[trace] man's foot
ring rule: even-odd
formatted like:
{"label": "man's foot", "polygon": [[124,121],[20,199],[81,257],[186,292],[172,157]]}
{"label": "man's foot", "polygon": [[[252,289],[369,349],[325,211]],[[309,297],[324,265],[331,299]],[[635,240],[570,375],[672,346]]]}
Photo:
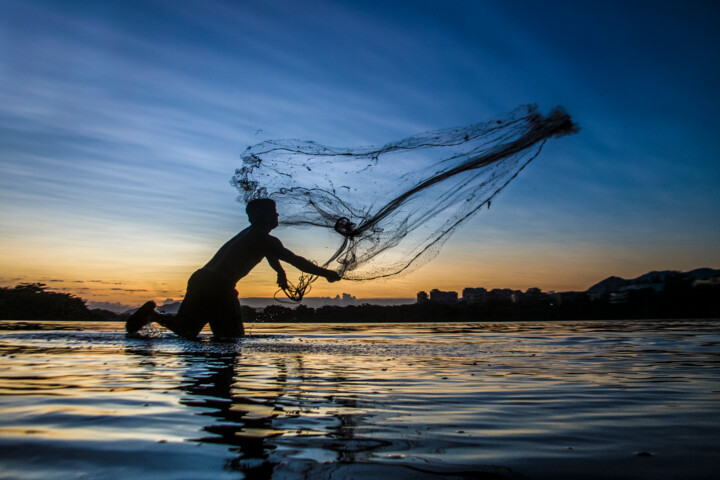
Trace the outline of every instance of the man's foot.
{"label": "man's foot", "polygon": [[155,301],[149,301],[144,304],[134,313],[129,317],[126,323],[126,331],[130,334],[135,333],[151,322],[154,316],[154,310],[156,306]]}

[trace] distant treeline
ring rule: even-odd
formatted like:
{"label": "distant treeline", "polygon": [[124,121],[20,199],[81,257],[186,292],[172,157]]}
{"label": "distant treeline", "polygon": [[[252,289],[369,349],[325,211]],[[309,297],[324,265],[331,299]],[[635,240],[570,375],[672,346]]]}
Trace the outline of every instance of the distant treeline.
{"label": "distant treeline", "polygon": [[[272,304],[258,312],[247,306],[241,307],[245,323],[262,322],[343,322],[353,323],[390,322],[495,321],[568,320],[651,319],[720,318],[720,285],[692,286],[689,281],[669,282],[661,293],[649,288],[629,291],[622,302],[612,301],[610,294],[594,299],[583,292],[561,299],[548,295],[521,298],[517,301],[497,299],[476,303],[444,303],[427,301],[409,305],[387,306],[375,305],[307,307],[302,305],[292,308]],[[83,300],[70,294],[46,291],[46,285],[39,283],[25,283],[14,287],[0,288],[0,319],[35,320],[80,320],[89,321],[108,320],[123,321],[128,317],[105,310],[89,310]]]}
{"label": "distant treeline", "polygon": [[263,311],[246,316],[245,322],[346,322],[351,323],[376,322],[509,321],[553,320],[669,319],[696,318],[720,318],[720,286],[704,286],[694,287],[688,282],[679,282],[674,284],[668,284],[661,293],[650,289],[629,291],[623,303],[611,302],[610,294],[594,300],[582,292],[560,301],[548,295],[537,298],[523,298],[518,301],[495,299],[480,303],[444,303],[428,301],[409,305],[389,306],[364,305],[339,307],[329,306],[313,309],[301,305],[293,309],[275,305],[266,307]]}
{"label": "distant treeline", "polygon": [[77,320],[92,321],[115,320],[120,318],[112,312],[101,310],[89,310],[82,299],[67,293],[50,292],[46,290],[46,285],[42,283],[23,283],[13,287],[0,288],[0,320]]}

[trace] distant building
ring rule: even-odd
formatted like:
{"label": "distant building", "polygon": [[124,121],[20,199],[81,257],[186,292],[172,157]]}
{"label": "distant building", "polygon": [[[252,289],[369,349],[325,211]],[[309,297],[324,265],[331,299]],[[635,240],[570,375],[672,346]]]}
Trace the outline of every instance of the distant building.
{"label": "distant building", "polygon": [[535,301],[548,299],[550,298],[549,294],[545,293],[539,288],[535,287],[532,287],[527,289],[525,293],[518,291],[513,292],[511,296],[513,302],[528,301]]}
{"label": "distant building", "polygon": [[514,291],[510,289],[493,289],[488,292],[488,300],[513,300],[513,295]]}
{"label": "distant building", "polygon": [[483,303],[487,301],[488,295],[488,291],[484,288],[480,287],[476,288],[468,288],[463,288],[462,295],[462,300],[468,303]]}
{"label": "distant building", "polygon": [[590,299],[590,295],[585,292],[579,292],[569,291],[567,292],[560,292],[551,294],[555,301],[558,305],[562,305],[563,303],[567,303],[587,301]]}
{"label": "distant building", "polygon": [[628,292],[634,290],[640,290],[651,289],[656,292],[660,292],[663,291],[665,285],[662,283],[647,283],[643,284],[633,284],[624,286],[618,289],[618,292]]}
{"label": "distant building", "polygon": [[417,303],[421,303],[429,301],[428,300],[428,293],[424,291],[421,291],[417,293]]}
{"label": "distant building", "polygon": [[434,289],[430,291],[430,301],[441,303],[457,303],[458,299],[458,293],[454,291],[448,291],[448,292],[437,290],[439,289]]}
{"label": "distant building", "polygon": [[609,302],[612,304],[626,303],[629,299],[629,292],[630,291],[626,290],[625,291],[617,292],[613,292],[609,294]]}
{"label": "distant building", "polygon": [[627,302],[630,297],[630,291],[651,290],[655,292],[661,292],[664,288],[664,284],[654,283],[644,283],[642,284],[632,284],[621,287],[616,291],[609,294],[609,299],[610,303],[614,304]]}
{"label": "distant building", "polygon": [[705,286],[707,287],[720,286],[720,276],[715,276],[710,278],[694,280],[692,284],[693,287],[701,287]]}

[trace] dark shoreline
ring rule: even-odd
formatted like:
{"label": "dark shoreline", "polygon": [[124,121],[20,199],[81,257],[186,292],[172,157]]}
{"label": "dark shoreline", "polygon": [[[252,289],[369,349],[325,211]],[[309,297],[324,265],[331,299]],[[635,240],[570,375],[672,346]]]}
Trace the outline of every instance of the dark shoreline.
{"label": "dark shoreline", "polygon": [[[425,301],[404,305],[361,305],[310,307],[301,304],[289,307],[278,304],[256,310],[245,305],[240,306],[245,323],[423,323],[454,322],[588,320],[633,320],[720,319],[720,285],[693,286],[688,282],[676,282],[659,291],[648,288],[627,291],[620,301],[611,294],[594,296],[581,292],[572,292],[561,297],[544,294],[522,296],[516,299],[490,299],[480,302],[461,301],[449,303]],[[0,320],[125,321],[131,312],[118,314],[105,310],[89,310],[82,299],[69,294],[45,291],[41,284],[31,284],[0,289]]]}

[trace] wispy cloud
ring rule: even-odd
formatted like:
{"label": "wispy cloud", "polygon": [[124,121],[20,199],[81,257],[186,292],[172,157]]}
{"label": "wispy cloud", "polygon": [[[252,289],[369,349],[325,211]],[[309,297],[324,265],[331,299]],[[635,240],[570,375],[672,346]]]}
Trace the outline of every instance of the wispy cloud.
{"label": "wispy cloud", "polygon": [[[477,122],[523,103],[538,102],[543,109],[563,103],[583,129],[580,135],[553,143],[481,219],[471,223],[457,242],[501,230],[511,244],[528,235],[555,240],[622,244],[639,239],[706,253],[708,243],[720,241],[720,175],[716,85],[720,80],[720,66],[706,61],[720,46],[720,38],[712,24],[718,8],[707,3],[691,10],[670,4],[657,5],[652,11],[627,2],[526,4],[521,9],[502,4],[455,2],[436,4],[305,2],[185,2],[181,9],[171,2],[149,1],[142,12],[129,3],[106,3],[89,8],[49,1],[25,2],[8,0],[0,24],[0,230],[6,279],[25,278],[17,258],[27,258],[26,270],[36,272],[52,260],[63,266],[44,275],[63,275],[68,265],[95,263],[87,278],[110,278],[121,261],[136,265],[123,270],[122,278],[147,278],[143,268],[169,263],[174,275],[205,257],[246,221],[228,182],[246,146],[272,137],[299,138],[334,145],[381,144],[426,130]],[[708,261],[720,261],[717,251]]]}

